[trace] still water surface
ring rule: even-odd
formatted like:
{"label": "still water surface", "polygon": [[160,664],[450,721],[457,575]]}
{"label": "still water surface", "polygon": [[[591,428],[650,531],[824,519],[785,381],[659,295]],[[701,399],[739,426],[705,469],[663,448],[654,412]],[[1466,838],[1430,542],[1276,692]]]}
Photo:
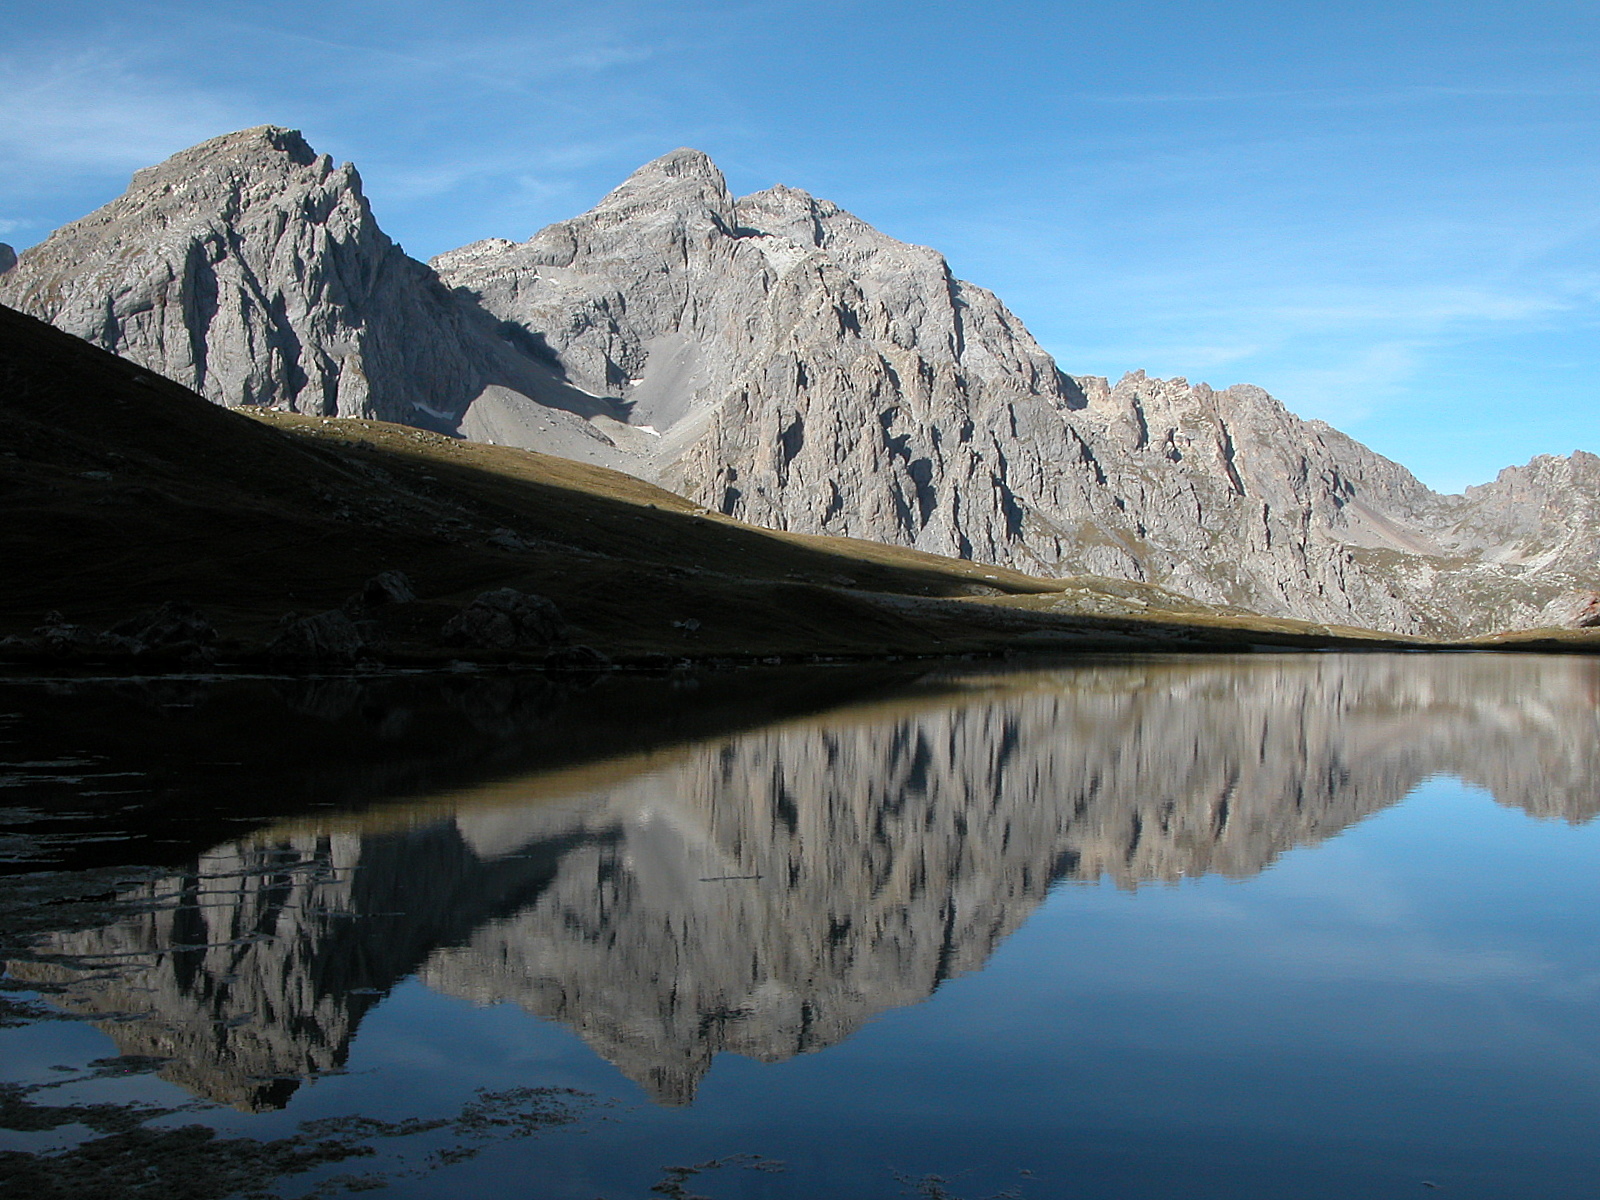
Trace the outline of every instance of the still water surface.
{"label": "still water surface", "polygon": [[1600,1187],[1600,663],[1575,657],[1324,656],[1088,661],[1046,670],[835,671],[607,679],[581,690],[532,678],[0,686],[0,797],[9,830],[0,902],[7,944],[0,1179],[42,1195],[326,1195],[594,1197],[1594,1197]]}

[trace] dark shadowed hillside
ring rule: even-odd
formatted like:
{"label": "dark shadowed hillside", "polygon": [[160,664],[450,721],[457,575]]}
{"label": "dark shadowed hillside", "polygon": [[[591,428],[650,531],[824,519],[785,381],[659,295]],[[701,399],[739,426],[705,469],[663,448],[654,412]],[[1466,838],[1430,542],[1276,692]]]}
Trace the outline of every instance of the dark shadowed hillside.
{"label": "dark shadowed hillside", "polygon": [[[403,571],[416,596],[376,612],[352,610],[369,655],[392,661],[543,657],[549,646],[504,648],[440,640],[445,624],[481,592],[508,587],[553,599],[567,624],[558,644],[582,643],[621,658],[860,655],[1089,647],[1311,645],[1367,636],[1204,605],[1156,588],[1089,578],[1053,581],[880,544],[757,530],[624,474],[511,448],[468,443],[409,427],[258,411],[254,417],[207,403],[184,388],[21,314],[0,309],[0,483],[9,518],[0,534],[0,633],[16,635],[11,657],[44,651],[30,633],[54,610],[61,626],[97,631],[170,600],[198,606],[222,636],[211,652],[225,661],[256,656],[280,633],[282,618],[339,609],[380,571]],[[113,652],[58,636],[54,648],[77,659]]]}

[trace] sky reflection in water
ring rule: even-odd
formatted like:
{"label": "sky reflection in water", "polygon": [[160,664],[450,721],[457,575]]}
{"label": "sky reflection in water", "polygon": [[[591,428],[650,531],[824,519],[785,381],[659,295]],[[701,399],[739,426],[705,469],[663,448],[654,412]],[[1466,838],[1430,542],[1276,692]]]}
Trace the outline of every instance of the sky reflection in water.
{"label": "sky reflection in water", "polygon": [[[1600,1182],[1597,884],[1596,664],[1583,659],[1321,657],[1091,664],[1052,672],[961,676],[686,745],[349,812],[292,815],[146,886],[155,911],[50,934],[12,976],[59,986],[51,1002],[101,1023],[43,1022],[0,1033],[4,1077],[28,1080],[111,1053],[170,1056],[161,1073],[57,1089],[48,1101],[201,1097],[231,1106],[173,1118],[265,1140],[319,1117],[357,1112],[393,1121],[457,1110],[481,1088],[570,1087],[614,1103],[532,1137],[486,1142],[472,1157],[440,1165],[394,1141],[379,1164],[393,1195],[645,1196],[666,1167],[753,1153],[785,1164],[732,1160],[687,1179],[688,1191],[720,1198],[837,1195],[1310,1196],[1591,1196]],[[331,1168],[287,1179],[283,1194],[301,1195]],[[4,1143],[37,1150],[39,1134]]]}

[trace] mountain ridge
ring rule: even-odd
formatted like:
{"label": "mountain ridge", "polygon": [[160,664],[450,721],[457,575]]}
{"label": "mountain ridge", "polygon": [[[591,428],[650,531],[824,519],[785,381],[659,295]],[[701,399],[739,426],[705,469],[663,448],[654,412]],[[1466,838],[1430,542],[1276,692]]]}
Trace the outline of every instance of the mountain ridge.
{"label": "mountain ridge", "polygon": [[[1147,585],[1095,579],[1047,580],[880,543],[790,534],[742,524],[634,477],[554,456],[460,440],[408,426],[256,409],[231,410],[37,319],[0,305],[0,490],[8,516],[0,535],[0,664],[142,672],[214,662],[229,669],[345,669],[359,655],[370,665],[440,667],[459,660],[558,666],[570,643],[626,665],[659,668],[679,663],[1075,650],[1413,647],[1417,641],[1221,609]],[[485,641],[455,624],[504,591],[560,610],[558,625]],[[344,641],[297,663],[273,651],[282,636],[331,624]],[[123,635],[172,616],[175,604],[184,624],[150,645]],[[381,577],[400,568],[409,577],[396,594]]]}
{"label": "mountain ridge", "polygon": [[[605,465],[660,484],[715,512],[782,531],[863,538],[1055,577],[1089,574],[1156,584],[1203,601],[1276,615],[1450,638],[1532,625],[1558,596],[1600,583],[1600,476],[1584,459],[1538,460],[1456,497],[1434,494],[1405,469],[1322,422],[1304,422],[1263,390],[1244,384],[1220,390],[1131,372],[1116,382],[1064,372],[993,293],[957,278],[939,252],[890,238],[833,203],[783,185],[735,198],[709,156],[682,148],[643,165],[589,211],[516,242],[488,238],[418,264],[377,229],[353,166],[336,168],[295,133],[268,126],[215,139],[136,175],[127,195],[25,252],[0,279],[0,299],[185,383],[216,401],[389,419]],[[207,286],[229,302],[206,309]]]}

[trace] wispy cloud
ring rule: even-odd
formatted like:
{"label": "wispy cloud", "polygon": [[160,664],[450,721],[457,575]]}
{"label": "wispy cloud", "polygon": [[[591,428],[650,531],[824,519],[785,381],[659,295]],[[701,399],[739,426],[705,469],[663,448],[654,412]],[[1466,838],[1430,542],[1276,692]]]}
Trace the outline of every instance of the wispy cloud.
{"label": "wispy cloud", "polygon": [[1335,361],[1320,366],[1280,367],[1273,372],[1272,387],[1281,396],[1290,398],[1292,406],[1308,416],[1316,416],[1338,426],[1364,421],[1380,408],[1403,399],[1422,366],[1427,346],[1411,341],[1391,341],[1361,346],[1339,356]]}
{"label": "wispy cloud", "polygon": [[509,28],[491,39],[482,36],[410,38],[386,36],[386,30],[364,39],[325,37],[296,27],[232,20],[218,23],[232,35],[265,46],[290,48],[336,59],[342,72],[366,87],[417,89],[450,85],[468,92],[518,91],[646,63],[663,50],[661,40],[639,36],[624,20],[603,24],[576,18],[565,23],[545,27],[534,33]]}
{"label": "wispy cloud", "polygon": [[1364,294],[1336,294],[1316,302],[1282,303],[1260,311],[1292,327],[1328,329],[1346,326],[1403,326],[1414,329],[1435,329],[1461,322],[1527,321],[1568,309],[1575,301],[1566,295],[1472,287],[1471,286],[1405,286],[1374,289]]}
{"label": "wispy cloud", "polygon": [[1312,107],[1362,108],[1420,104],[1477,99],[1490,100],[1523,99],[1545,100],[1594,98],[1600,89],[1588,84],[1539,84],[1519,87],[1414,85],[1400,88],[1333,88],[1238,90],[1207,92],[1129,92],[1084,94],[1080,99],[1091,104],[1166,106],[1248,104],[1264,102],[1293,102]]}
{"label": "wispy cloud", "polygon": [[139,70],[135,61],[99,49],[59,55],[0,56],[0,154],[21,162],[87,170],[141,167],[158,160],[185,146],[234,127],[251,123],[233,100],[169,82]]}

